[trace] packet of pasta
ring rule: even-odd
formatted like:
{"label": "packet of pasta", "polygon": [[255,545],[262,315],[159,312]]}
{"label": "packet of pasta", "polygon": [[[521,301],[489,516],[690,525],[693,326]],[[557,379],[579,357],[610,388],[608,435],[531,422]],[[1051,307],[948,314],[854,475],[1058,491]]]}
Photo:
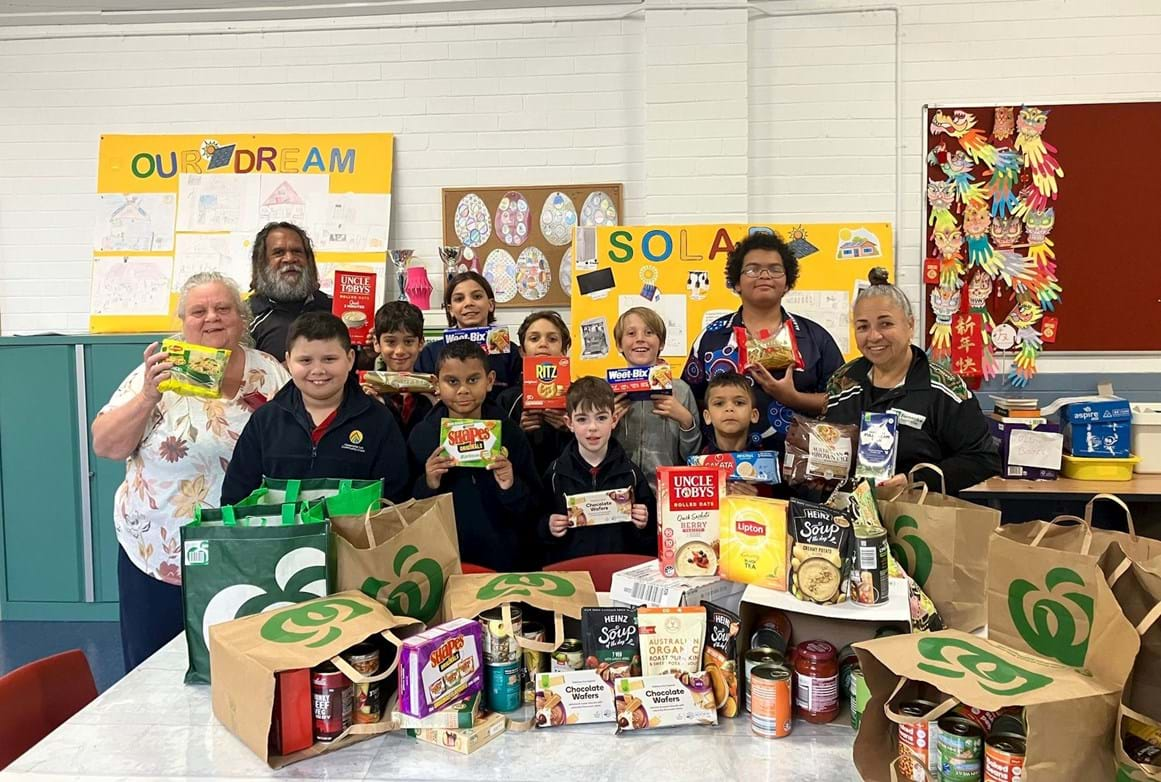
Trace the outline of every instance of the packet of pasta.
{"label": "packet of pasta", "polygon": [[734,327],[738,351],[739,372],[745,372],[748,365],[759,364],[769,370],[785,369],[792,367],[801,369],[806,365],[799,351],[793,328],[790,324],[784,324],[775,334],[761,333],[756,335],[751,333],[744,327]]}
{"label": "packet of pasta", "polygon": [[219,398],[226,367],[231,351],[198,345],[175,339],[165,339],[162,343],[162,348],[173,367],[170,371],[170,378],[161,382],[158,387],[161,392],[171,391],[179,395],[206,398]]}

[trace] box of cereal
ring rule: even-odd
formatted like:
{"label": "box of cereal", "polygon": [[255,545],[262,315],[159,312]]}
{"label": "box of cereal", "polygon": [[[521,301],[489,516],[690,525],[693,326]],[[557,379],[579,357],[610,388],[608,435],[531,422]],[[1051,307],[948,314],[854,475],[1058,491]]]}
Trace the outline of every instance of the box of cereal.
{"label": "box of cereal", "polygon": [[658,547],[661,572],[666,576],[712,576],[718,574],[720,507],[721,499],[725,496],[727,470],[714,467],[658,467]]}

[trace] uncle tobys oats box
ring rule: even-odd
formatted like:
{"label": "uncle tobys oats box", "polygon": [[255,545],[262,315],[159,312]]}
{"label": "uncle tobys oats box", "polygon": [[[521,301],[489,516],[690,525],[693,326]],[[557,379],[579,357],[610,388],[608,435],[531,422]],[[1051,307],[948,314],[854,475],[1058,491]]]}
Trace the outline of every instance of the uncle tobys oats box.
{"label": "uncle tobys oats box", "polygon": [[658,550],[660,568],[663,576],[715,576],[718,572],[720,517],[721,498],[726,494],[726,469],[714,467],[658,467],[657,472],[658,514]]}
{"label": "uncle tobys oats box", "polygon": [[454,462],[457,467],[485,467],[502,453],[501,422],[497,420],[465,419],[443,418],[440,423],[440,443],[442,448]]}
{"label": "uncle tobys oats box", "polygon": [[363,345],[373,326],[376,294],[376,274],[369,272],[336,271],[334,277],[334,292],[332,310],[344,323],[348,328],[352,343],[357,346]]}

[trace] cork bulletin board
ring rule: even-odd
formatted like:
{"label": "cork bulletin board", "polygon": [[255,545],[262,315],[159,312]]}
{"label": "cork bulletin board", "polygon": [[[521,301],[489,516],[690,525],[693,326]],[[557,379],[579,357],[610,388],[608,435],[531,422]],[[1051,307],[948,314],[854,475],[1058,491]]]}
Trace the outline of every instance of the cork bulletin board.
{"label": "cork bulletin board", "polygon": [[462,263],[481,272],[494,288],[498,308],[566,307],[570,305],[573,227],[580,226],[604,227],[618,225],[623,213],[622,184],[604,184],[442,189],[444,245],[460,245],[465,249]]}

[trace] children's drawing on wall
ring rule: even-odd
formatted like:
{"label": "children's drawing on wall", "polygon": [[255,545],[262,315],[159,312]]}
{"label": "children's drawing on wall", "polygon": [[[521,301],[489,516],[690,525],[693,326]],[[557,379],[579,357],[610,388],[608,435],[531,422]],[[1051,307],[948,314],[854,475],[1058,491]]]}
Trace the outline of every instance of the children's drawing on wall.
{"label": "children's drawing on wall", "polygon": [[176,216],[176,195],[167,193],[103,194],[98,196],[99,202],[94,237],[94,251],[168,252],[173,250],[173,233]]}
{"label": "children's drawing on wall", "polygon": [[840,260],[878,258],[882,256],[881,243],[875,233],[864,227],[852,230],[843,229],[839,234],[839,242],[836,252],[836,259]]}
{"label": "children's drawing on wall", "polygon": [[90,312],[97,315],[129,315],[165,313],[168,309],[173,260],[170,256],[103,256],[93,258]]}

